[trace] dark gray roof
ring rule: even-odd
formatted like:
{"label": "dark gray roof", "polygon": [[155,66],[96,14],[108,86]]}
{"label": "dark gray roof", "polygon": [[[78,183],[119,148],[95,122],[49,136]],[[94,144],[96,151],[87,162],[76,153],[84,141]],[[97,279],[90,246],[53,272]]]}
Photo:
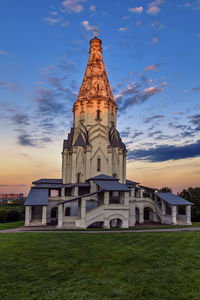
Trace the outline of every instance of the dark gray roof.
{"label": "dark gray roof", "polygon": [[89,180],[108,180],[117,181],[120,179],[114,178],[114,177],[103,174],[99,174],[101,175],[98,175],[88,179]]}
{"label": "dark gray roof", "polygon": [[86,144],[83,138],[81,133],[80,132],[77,138],[75,144],[74,142],[74,146],[80,146],[85,147],[86,145]]}
{"label": "dark gray roof", "polygon": [[155,192],[153,191],[157,190],[157,188],[153,188],[141,185],[140,186],[141,188],[145,188],[145,189]]}
{"label": "dark gray roof", "polygon": [[123,143],[119,133],[114,126],[114,125],[110,128],[109,133],[109,137],[110,145],[113,147],[117,147],[121,148],[125,151],[126,151],[126,147],[124,143]]}
{"label": "dark gray roof", "polygon": [[62,204],[69,202],[72,202],[80,199],[94,195],[100,193],[99,191],[95,191],[97,192],[90,193],[75,197],[71,199],[63,201],[58,203],[59,204],[57,205]]}
{"label": "dark gray roof", "polygon": [[27,197],[24,205],[26,206],[43,205],[48,205],[48,189],[31,189]]}
{"label": "dark gray roof", "polygon": [[126,185],[135,185],[140,183],[134,181],[128,180],[126,180]]}
{"label": "dark gray roof", "polygon": [[130,190],[126,185],[122,184],[117,181],[113,180],[114,181],[108,180],[94,180],[97,185],[103,190],[110,191],[130,191]]}
{"label": "dark gray roof", "polygon": [[34,184],[62,184],[62,179],[51,179],[44,178],[37,180],[31,183]]}
{"label": "dark gray roof", "polygon": [[193,205],[193,203],[186,200],[172,193],[155,193],[155,195],[159,197],[170,205]]}
{"label": "dark gray roof", "polygon": [[38,185],[31,187],[34,189],[59,189],[63,187],[63,185],[61,184],[36,184]]}

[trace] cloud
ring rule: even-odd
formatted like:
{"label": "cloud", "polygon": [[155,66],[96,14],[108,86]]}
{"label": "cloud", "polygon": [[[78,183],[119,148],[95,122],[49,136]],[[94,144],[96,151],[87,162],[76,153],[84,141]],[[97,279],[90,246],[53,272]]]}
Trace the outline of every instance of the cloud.
{"label": "cloud", "polygon": [[124,32],[122,31],[126,31],[130,28],[128,27],[123,27],[119,28],[119,31]]}
{"label": "cloud", "polygon": [[153,16],[158,14],[160,12],[160,8],[159,6],[163,4],[164,4],[165,1],[163,0],[156,0],[148,4],[148,8],[149,7],[147,11],[148,14],[153,15]]}
{"label": "cloud", "polygon": [[32,137],[30,134],[25,133],[18,135],[18,144],[23,145],[21,146],[37,147],[41,147],[43,143],[48,143],[53,141],[49,138],[45,137],[39,139],[37,138]]}
{"label": "cloud", "polygon": [[160,12],[160,8],[157,6],[152,6],[148,8],[147,13],[151,15],[156,15]]}
{"label": "cloud", "polygon": [[59,19],[57,19],[52,17],[49,17],[42,19],[50,25],[53,25],[59,22]]}
{"label": "cloud", "polygon": [[200,38],[200,33],[199,34],[198,32],[197,37]]}
{"label": "cloud", "polygon": [[83,10],[83,6],[80,4],[78,3],[83,2],[85,2],[85,0],[64,0],[66,1],[62,2],[62,4],[68,12],[73,13],[71,12],[79,13]]}
{"label": "cloud", "polygon": [[139,131],[141,132],[136,132],[130,137],[134,139],[138,137],[139,136],[143,135],[143,132]]}
{"label": "cloud", "polygon": [[140,7],[130,8],[128,10],[133,13],[136,13],[141,14],[143,12],[143,8],[141,5]]}
{"label": "cloud", "polygon": [[88,21],[87,20],[82,22],[81,21],[81,25],[88,31],[92,30],[92,26],[90,26]]}
{"label": "cloud", "polygon": [[151,65],[150,65],[144,68],[145,71],[159,71],[158,66],[158,64],[153,64]]}
{"label": "cloud", "polygon": [[16,113],[18,114],[14,114],[12,120],[13,118],[13,122],[17,125],[29,125],[29,117],[27,115],[20,113]]}
{"label": "cloud", "polygon": [[1,49],[0,51],[0,55],[4,55],[5,56],[9,54],[5,51]]}
{"label": "cloud", "polygon": [[95,12],[96,10],[96,6],[95,5],[91,5],[90,8],[91,11]]}
{"label": "cloud", "polygon": [[58,67],[64,71],[70,72],[74,72],[76,71],[76,67],[72,62],[68,60],[66,56],[63,56],[61,59],[61,61]]}
{"label": "cloud", "polygon": [[0,86],[4,87],[11,90],[15,92],[20,91],[21,89],[16,82],[12,82],[0,81]]}
{"label": "cloud", "polygon": [[123,111],[124,110],[128,107],[137,104],[141,104],[148,100],[148,99],[154,95],[163,91],[163,88],[160,86],[152,86],[143,90],[139,90],[144,86],[140,84],[135,82],[132,82],[127,86],[119,93],[116,95],[115,99],[119,107],[119,110]]}
{"label": "cloud", "polygon": [[157,37],[153,37],[152,39],[152,43],[157,44],[158,42],[158,38]]}
{"label": "cloud", "polygon": [[139,19],[136,23],[136,26],[139,27],[142,23],[141,19],[140,21]]}
{"label": "cloud", "polygon": [[163,115],[156,115],[148,117],[147,116],[144,120],[144,123],[150,123],[152,121],[160,119],[164,119],[166,117]]}
{"label": "cloud", "polygon": [[33,140],[29,134],[27,134],[23,133],[25,134],[20,134],[18,137],[18,143],[23,146],[27,146],[36,147],[37,145],[37,144],[34,140],[34,138]]}
{"label": "cloud", "polygon": [[182,146],[172,145],[159,145],[153,148],[147,149],[141,149],[130,151],[128,153],[128,159],[131,160],[144,160],[152,162],[162,162],[170,160],[176,160],[190,158],[196,157],[200,156],[200,140],[197,141],[197,142],[190,144]]}
{"label": "cloud", "polygon": [[193,87],[192,86],[191,91],[195,92],[200,91],[200,87]]}

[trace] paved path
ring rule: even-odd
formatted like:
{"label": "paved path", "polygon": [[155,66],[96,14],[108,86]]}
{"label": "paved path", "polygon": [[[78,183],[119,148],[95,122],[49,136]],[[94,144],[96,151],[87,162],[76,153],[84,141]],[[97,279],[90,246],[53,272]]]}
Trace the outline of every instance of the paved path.
{"label": "paved path", "polygon": [[29,229],[25,227],[19,227],[19,228],[3,230],[0,230],[0,233],[24,233],[28,232],[35,233],[73,233],[77,234],[78,233],[84,234],[85,233],[93,234],[104,233],[129,233],[136,233],[163,232],[173,232],[192,231],[200,231],[200,227],[189,227],[179,228],[153,229],[129,230],[115,230],[111,231],[107,230],[89,231],[85,230],[79,231],[74,230],[70,231],[54,230],[45,230],[42,228],[38,228],[34,230],[30,228],[31,229]]}

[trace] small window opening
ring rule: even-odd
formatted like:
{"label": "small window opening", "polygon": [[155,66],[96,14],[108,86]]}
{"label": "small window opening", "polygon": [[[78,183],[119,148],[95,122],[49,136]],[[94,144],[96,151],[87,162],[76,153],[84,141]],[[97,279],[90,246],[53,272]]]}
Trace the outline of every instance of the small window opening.
{"label": "small window opening", "polygon": [[100,120],[100,110],[97,110],[97,120]]}
{"label": "small window opening", "polygon": [[101,161],[99,157],[97,160],[97,171],[100,171],[101,167]]}
{"label": "small window opening", "polygon": [[70,207],[66,207],[65,212],[65,216],[70,216],[71,214],[71,208]]}

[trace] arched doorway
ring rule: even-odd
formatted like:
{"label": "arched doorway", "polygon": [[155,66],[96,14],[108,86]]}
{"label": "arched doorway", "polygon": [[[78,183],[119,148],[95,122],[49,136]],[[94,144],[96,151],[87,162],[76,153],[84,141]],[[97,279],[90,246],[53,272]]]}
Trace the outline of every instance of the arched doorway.
{"label": "arched doorway", "polygon": [[147,207],[145,208],[144,209],[144,221],[147,222],[153,222],[154,220],[154,212],[152,208],[148,207]]}
{"label": "arched doorway", "polygon": [[121,219],[117,218],[115,218],[111,220],[110,223],[110,228],[121,228],[122,227],[122,223],[123,223]]}

